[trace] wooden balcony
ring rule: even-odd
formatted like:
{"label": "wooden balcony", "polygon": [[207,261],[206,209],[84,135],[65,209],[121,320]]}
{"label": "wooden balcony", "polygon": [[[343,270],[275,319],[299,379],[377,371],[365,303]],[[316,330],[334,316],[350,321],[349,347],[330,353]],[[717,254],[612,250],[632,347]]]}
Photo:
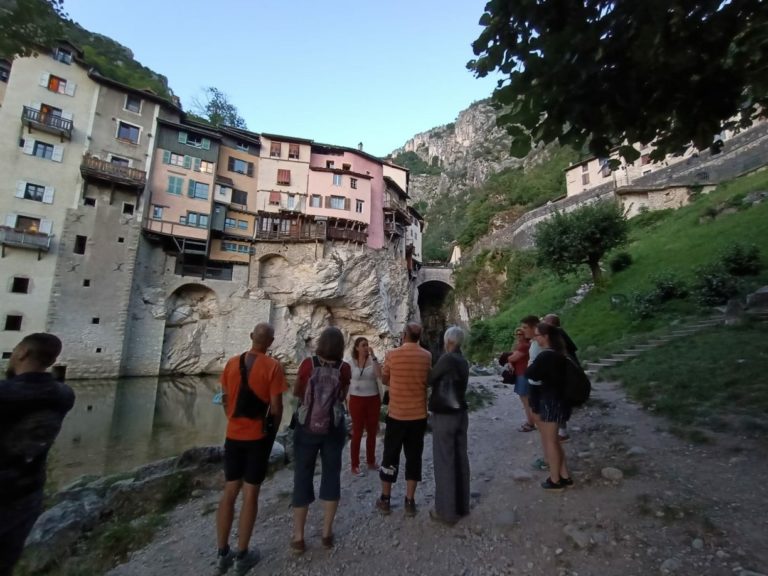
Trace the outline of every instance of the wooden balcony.
{"label": "wooden balcony", "polygon": [[256,240],[263,241],[288,242],[295,242],[317,240],[324,240],[326,236],[326,228],[324,223],[315,223],[305,222],[300,225],[291,226],[288,230],[275,230],[271,229],[267,230],[257,230],[254,237]]}
{"label": "wooden balcony", "polygon": [[367,232],[359,230],[350,229],[333,227],[327,227],[327,238],[330,240],[350,241],[362,244],[367,243]]}
{"label": "wooden balcony", "polygon": [[99,180],[131,188],[135,188],[139,191],[143,190],[146,182],[146,172],[123,165],[109,162],[87,154],[84,155],[80,170],[82,175],[85,179],[89,179]]}
{"label": "wooden balcony", "polygon": [[34,108],[24,106],[21,117],[22,123],[26,125],[31,132],[34,129],[54,134],[59,136],[63,139],[71,140],[73,125],[73,121],[51,113],[44,113]]}
{"label": "wooden balcony", "polygon": [[395,235],[401,236],[405,236],[406,232],[405,226],[398,222],[388,221],[384,223],[384,229],[385,233]]}
{"label": "wooden balcony", "polygon": [[2,247],[2,255],[4,258],[6,246],[33,250],[40,252],[47,252],[51,249],[52,235],[37,232],[33,232],[17,229],[6,226],[0,226],[0,244]]}

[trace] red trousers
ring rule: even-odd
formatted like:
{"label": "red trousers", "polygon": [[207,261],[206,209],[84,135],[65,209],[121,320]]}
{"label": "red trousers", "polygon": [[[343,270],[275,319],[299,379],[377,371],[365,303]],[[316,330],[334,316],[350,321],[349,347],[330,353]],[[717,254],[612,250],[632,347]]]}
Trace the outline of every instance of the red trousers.
{"label": "red trousers", "polygon": [[366,458],[368,466],[372,466],[376,463],[375,452],[376,437],[378,429],[381,401],[379,395],[369,396],[359,396],[349,395],[349,410],[352,421],[351,456],[351,467],[359,467],[360,445],[364,429],[366,433]]}

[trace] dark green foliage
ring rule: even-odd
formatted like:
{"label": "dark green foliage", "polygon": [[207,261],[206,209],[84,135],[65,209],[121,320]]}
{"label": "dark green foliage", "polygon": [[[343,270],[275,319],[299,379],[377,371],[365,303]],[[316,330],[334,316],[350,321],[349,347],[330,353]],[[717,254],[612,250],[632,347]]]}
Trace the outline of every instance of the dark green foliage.
{"label": "dark green foliage", "polygon": [[471,360],[487,361],[490,351],[494,349],[495,339],[488,324],[482,320],[478,320],[471,325],[468,341],[463,347],[466,356]]}
{"label": "dark green foliage", "polygon": [[420,157],[416,152],[408,151],[397,155],[392,159],[393,163],[408,169],[413,174],[430,174],[437,175],[442,172],[439,166],[431,165]]}
{"label": "dark green foliage", "polygon": [[213,126],[217,127],[223,125],[229,126],[241,129],[247,129],[246,121],[239,114],[237,107],[229,101],[229,97],[220,90],[215,87],[210,86],[203,89],[203,93],[202,97],[193,99],[193,109],[197,116],[202,118]]}
{"label": "dark green foliage", "polygon": [[698,302],[702,305],[707,307],[720,305],[725,303],[732,297],[738,294],[739,290],[739,284],[736,278],[732,275],[721,264],[717,263],[697,268],[693,287],[693,291]]}
{"label": "dark green foliage", "polygon": [[626,269],[633,263],[632,256],[627,252],[623,251],[614,255],[609,262],[609,266],[611,270],[614,274]]}
{"label": "dark green foliage", "polygon": [[12,59],[15,55],[24,56],[33,55],[46,46],[50,46],[62,36],[62,30],[60,16],[63,16],[63,0],[0,0],[0,56]]}
{"label": "dark green foliage", "polygon": [[[700,149],[706,149],[724,126],[749,125],[768,104],[768,76],[765,72],[765,31],[768,27],[768,11],[763,0],[725,2],[721,0],[646,2],[634,0],[488,0],[479,24],[486,27],[472,46],[477,58],[467,65],[480,78],[499,71],[505,78],[494,92],[494,100],[507,110],[499,119],[517,138],[573,145],[578,148],[588,142],[592,154],[607,157],[609,149],[622,142],[656,143],[652,158],[661,159],[666,153],[683,151],[692,142]],[[622,145],[618,152],[631,162],[640,154],[631,145]]]}
{"label": "dark green foliage", "polygon": [[571,212],[556,212],[551,218],[540,223],[536,231],[536,245],[539,265],[550,269],[560,276],[574,272],[583,265],[588,265],[592,274],[595,284],[601,279],[600,260],[607,251],[626,242],[628,231],[628,225],[617,203],[609,200],[583,206]]}
{"label": "dark green foliage", "polygon": [[643,319],[650,318],[655,315],[657,308],[657,304],[653,292],[634,292],[630,294],[629,303],[629,311],[633,318],[638,319]]}
{"label": "dark green foliage", "polygon": [[641,213],[630,220],[631,227],[635,229],[643,229],[652,228],[670,216],[674,212],[673,208],[653,211],[647,210],[641,210]]}
{"label": "dark green foliage", "polygon": [[661,303],[675,299],[685,299],[688,295],[688,289],[684,281],[671,272],[667,271],[654,276],[652,280],[653,286],[653,293],[657,301]]}
{"label": "dark green foliage", "polygon": [[757,275],[762,268],[759,249],[755,244],[749,244],[733,243],[726,248],[721,257],[721,261],[725,270],[729,273],[735,276],[746,276]]}
{"label": "dark green foliage", "polygon": [[529,284],[536,269],[536,259],[535,252],[530,250],[521,251],[510,248],[486,251],[482,252],[470,261],[464,261],[461,265],[454,269],[455,294],[457,298],[471,300],[477,302],[482,299],[482,294],[491,295],[500,300],[506,300],[518,293]]}

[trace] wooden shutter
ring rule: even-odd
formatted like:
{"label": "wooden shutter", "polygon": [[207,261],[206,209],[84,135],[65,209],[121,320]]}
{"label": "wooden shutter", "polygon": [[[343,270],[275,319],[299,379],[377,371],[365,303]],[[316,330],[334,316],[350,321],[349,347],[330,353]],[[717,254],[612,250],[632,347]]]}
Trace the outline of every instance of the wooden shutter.
{"label": "wooden shutter", "polygon": [[11,228],[15,228],[17,219],[17,214],[13,213],[11,213],[6,215],[5,220],[5,224],[6,226]]}
{"label": "wooden shutter", "polygon": [[26,138],[24,141],[23,151],[25,154],[32,155],[34,152],[35,140],[30,138]]}
{"label": "wooden shutter", "polygon": [[57,145],[59,146],[54,146],[54,148],[51,159],[56,162],[62,162],[63,158],[63,153],[64,149],[63,146]]}
{"label": "wooden shutter", "polygon": [[195,185],[195,181],[190,179],[188,185],[188,196],[190,197],[194,197]]}
{"label": "wooden shutter", "polygon": [[39,233],[50,235],[52,230],[52,220],[48,219],[41,219],[39,229]]}
{"label": "wooden shutter", "polygon": [[53,204],[54,192],[54,188],[50,186],[46,186],[44,192],[43,199],[43,203],[49,204]]}
{"label": "wooden shutter", "polygon": [[25,196],[27,182],[23,181],[17,181],[16,191],[15,196],[17,198],[24,198],[24,194]]}
{"label": "wooden shutter", "polygon": [[62,111],[60,116],[61,116],[62,119],[72,121],[73,119],[73,114],[69,112],[66,112]]}
{"label": "wooden shutter", "polygon": [[348,211],[350,210],[350,205],[351,203],[350,198],[345,198],[344,201],[344,209]]}
{"label": "wooden shutter", "polygon": [[186,144],[187,142],[187,133],[185,132],[180,131],[178,134],[178,142],[181,143]]}
{"label": "wooden shutter", "polygon": [[235,160],[233,157],[229,156],[228,159],[228,171],[234,171],[234,168]]}
{"label": "wooden shutter", "polygon": [[202,162],[200,158],[193,158],[193,168],[194,170],[199,172],[201,169],[201,162]]}
{"label": "wooden shutter", "polygon": [[185,154],[183,162],[183,165],[185,169],[192,169],[193,157],[186,155]]}
{"label": "wooden shutter", "polygon": [[163,150],[163,155],[162,162],[165,164],[170,164],[171,156],[171,152],[168,150]]}
{"label": "wooden shutter", "polygon": [[206,150],[210,150],[211,146],[211,142],[208,138],[203,138],[201,142],[201,145],[202,149]]}
{"label": "wooden shutter", "polygon": [[324,206],[325,204],[325,208],[330,208],[331,206],[331,198],[330,196],[326,196]]}
{"label": "wooden shutter", "polygon": [[254,169],[254,165],[252,162],[248,162],[250,163],[247,163],[247,176],[252,177],[253,177]]}
{"label": "wooden shutter", "polygon": [[46,72],[45,72],[40,75],[39,81],[39,85],[43,87],[48,87],[49,80],[50,78],[50,74]]}

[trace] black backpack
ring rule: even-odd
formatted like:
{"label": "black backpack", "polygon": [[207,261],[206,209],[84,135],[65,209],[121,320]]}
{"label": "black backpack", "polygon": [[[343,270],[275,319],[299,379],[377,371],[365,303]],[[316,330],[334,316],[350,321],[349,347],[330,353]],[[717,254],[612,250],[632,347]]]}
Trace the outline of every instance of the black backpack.
{"label": "black backpack", "polygon": [[240,355],[240,364],[241,383],[236,400],[233,417],[260,420],[266,419],[269,411],[270,404],[264,401],[257,395],[253,391],[248,383],[248,376],[255,359],[250,362],[246,361],[247,352]]}
{"label": "black backpack", "polygon": [[577,407],[586,403],[590,396],[591,390],[591,383],[589,378],[582,368],[572,357],[565,355],[566,362],[565,365],[565,384],[564,395],[567,402],[573,407]]}

